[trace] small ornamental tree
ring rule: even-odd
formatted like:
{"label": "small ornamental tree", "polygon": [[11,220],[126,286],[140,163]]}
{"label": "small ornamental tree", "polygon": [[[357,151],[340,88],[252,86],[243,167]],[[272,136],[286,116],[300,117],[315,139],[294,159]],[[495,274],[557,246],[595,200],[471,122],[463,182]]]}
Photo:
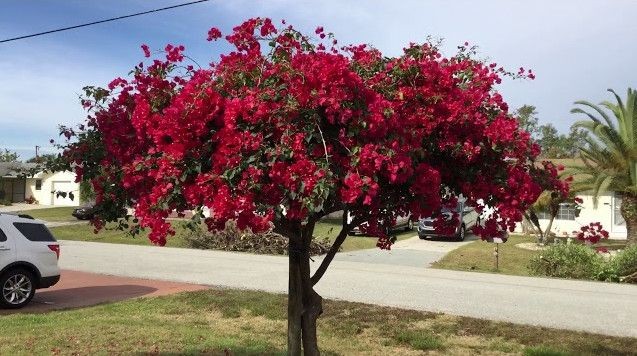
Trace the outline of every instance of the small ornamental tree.
{"label": "small ornamental tree", "polygon": [[[239,228],[258,232],[272,229],[289,239],[288,353],[317,355],[316,321],[322,311],[321,297],[314,290],[351,228],[364,223],[367,233],[377,235],[379,248],[389,248],[392,240],[386,233],[397,217],[411,214],[412,219],[433,214],[461,194],[479,211],[488,205],[495,212],[473,231],[484,238],[513,228],[544,188],[537,180],[546,173],[533,165],[539,149],[508,113],[508,106],[494,89],[502,75],[529,76],[522,68],[516,75],[472,58],[475,52],[465,44],[454,57],[444,57],[433,44],[410,44],[399,57],[386,57],[376,49],[363,45],[337,47],[337,41],[319,27],[312,39],[287,26],[277,29],[269,19],[253,18],[241,24],[224,38],[236,48],[205,68],[189,66],[181,46],[167,45],[164,58],[135,66],[130,79],[115,78],[107,88],[87,87],[83,105],[90,112],[86,123],[76,128],[63,128],[65,164],[76,171],[79,180],[92,183],[100,213],[92,223],[99,229],[106,222],[118,221],[130,229],[149,228],[152,242],[161,246],[174,231],[166,220],[171,212],[196,211],[194,221],[202,221],[211,230],[224,228],[226,222],[233,219]],[[315,225],[324,215],[344,210],[341,232],[313,276],[310,272],[309,246]],[[208,40],[218,40],[222,35],[215,27],[208,32]],[[127,207],[134,208],[134,219],[122,220]],[[210,208],[210,217],[203,218],[202,208]],[[152,53],[144,44],[145,57]]]}
{"label": "small ornamental tree", "polygon": [[[537,237],[538,244],[543,244],[547,242],[550,237],[553,223],[559,212],[560,205],[564,203],[572,203],[579,204],[582,200],[573,196],[569,189],[569,185],[573,180],[573,176],[566,176],[563,180],[557,177],[564,170],[564,166],[560,165],[556,165],[549,161],[542,161],[542,168],[535,173],[536,180],[544,190],[540,195],[534,204],[531,205],[528,210],[524,213],[524,217],[530,222]],[[541,210],[548,213],[548,222],[543,230],[540,224],[538,214]]]}

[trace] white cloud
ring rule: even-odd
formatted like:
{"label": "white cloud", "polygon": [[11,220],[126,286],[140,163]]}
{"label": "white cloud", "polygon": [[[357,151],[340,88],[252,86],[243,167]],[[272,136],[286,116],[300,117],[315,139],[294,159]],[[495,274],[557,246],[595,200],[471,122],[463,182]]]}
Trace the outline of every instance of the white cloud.
{"label": "white cloud", "polygon": [[81,61],[86,59],[78,55],[71,49],[59,49],[43,54],[35,54],[33,50],[27,49],[5,55],[0,57],[0,71],[3,75],[4,85],[0,86],[0,124],[26,124],[32,126],[50,126],[54,128],[59,124],[66,124],[78,122],[85,116],[78,99],[82,87],[91,83],[103,85],[114,72],[108,68],[92,66]]}

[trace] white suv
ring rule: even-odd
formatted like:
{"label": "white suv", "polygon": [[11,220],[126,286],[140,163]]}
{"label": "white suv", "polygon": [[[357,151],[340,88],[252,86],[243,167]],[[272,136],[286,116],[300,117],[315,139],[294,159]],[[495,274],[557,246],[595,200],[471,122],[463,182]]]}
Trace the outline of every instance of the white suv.
{"label": "white suv", "polygon": [[27,215],[16,215],[0,213],[0,307],[9,308],[20,308],[26,305],[33,298],[36,289],[47,288],[57,283],[61,277],[58,265],[60,246],[45,225],[43,221],[35,220]]}

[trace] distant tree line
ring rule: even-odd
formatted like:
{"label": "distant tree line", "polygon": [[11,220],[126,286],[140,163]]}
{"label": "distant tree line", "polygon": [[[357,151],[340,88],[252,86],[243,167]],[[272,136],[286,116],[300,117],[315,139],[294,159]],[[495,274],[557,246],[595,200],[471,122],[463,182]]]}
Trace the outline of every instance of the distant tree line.
{"label": "distant tree line", "polygon": [[584,147],[586,144],[586,132],[579,128],[572,126],[568,134],[560,134],[553,124],[549,123],[540,125],[535,106],[529,105],[525,105],[516,110],[515,115],[517,117],[521,127],[530,133],[542,149],[541,157],[546,158],[573,158],[577,156],[579,152],[579,147]]}
{"label": "distant tree line", "polygon": [[[0,162],[19,162],[20,158],[17,152],[5,148],[0,150]],[[57,154],[49,153],[47,154],[42,154],[36,157],[31,157],[24,162],[28,163],[45,163],[57,158]]]}
{"label": "distant tree line", "polygon": [[13,151],[11,151],[7,149],[0,149],[0,162],[17,162],[19,157],[17,153]]}

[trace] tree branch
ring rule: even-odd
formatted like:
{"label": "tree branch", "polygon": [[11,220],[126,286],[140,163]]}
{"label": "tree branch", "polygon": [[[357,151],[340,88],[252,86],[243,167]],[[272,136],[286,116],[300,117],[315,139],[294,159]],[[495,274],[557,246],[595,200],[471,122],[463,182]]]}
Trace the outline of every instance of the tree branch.
{"label": "tree branch", "polygon": [[523,214],[526,219],[531,223],[531,226],[537,230],[536,232],[538,235],[540,240],[544,239],[543,238],[544,233],[542,230],[538,220],[537,215],[534,210],[533,208],[530,208],[528,212],[524,212]]}
{"label": "tree branch", "polygon": [[317,284],[325,273],[327,269],[332,261],[335,255],[346,238],[350,230],[354,227],[365,221],[366,217],[356,217],[349,223],[347,223],[348,215],[348,209],[343,210],[342,224],[342,228],[339,234],[330,249],[321,263],[319,267],[311,278],[311,281],[313,286]]}

